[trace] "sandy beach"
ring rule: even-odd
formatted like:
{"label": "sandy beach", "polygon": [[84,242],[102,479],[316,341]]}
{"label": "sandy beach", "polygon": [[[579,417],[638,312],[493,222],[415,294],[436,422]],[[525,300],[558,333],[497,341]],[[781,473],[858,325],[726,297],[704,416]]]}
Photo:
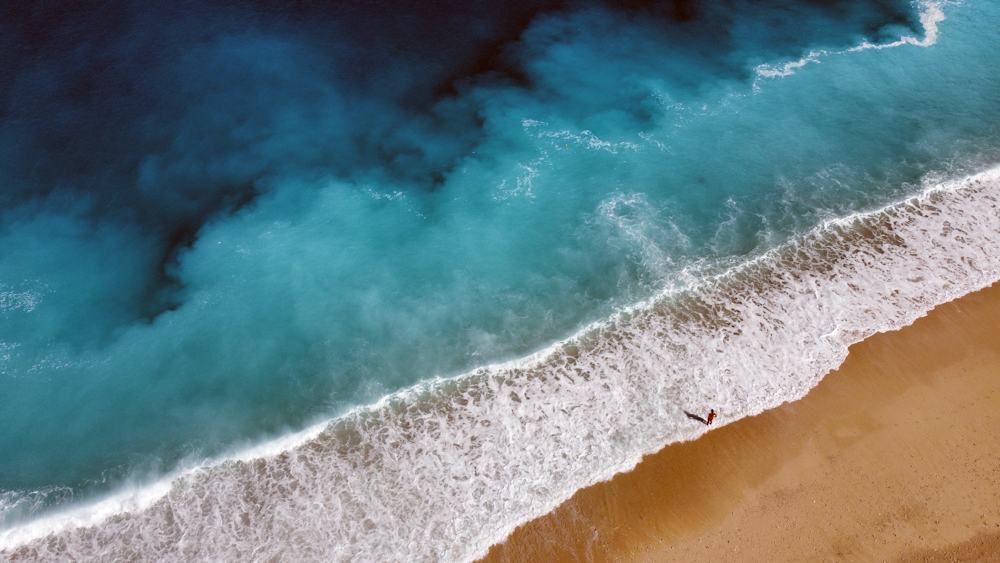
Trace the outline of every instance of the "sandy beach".
{"label": "sandy beach", "polygon": [[1000,288],[998,284],[939,307],[900,331],[876,335],[851,347],[848,359],[801,400],[715,429],[696,441],[671,445],[648,457],[634,470],[580,491],[555,511],[518,528],[505,543],[494,546],[483,561],[636,562],[689,561],[1000,561],[1000,376]]}

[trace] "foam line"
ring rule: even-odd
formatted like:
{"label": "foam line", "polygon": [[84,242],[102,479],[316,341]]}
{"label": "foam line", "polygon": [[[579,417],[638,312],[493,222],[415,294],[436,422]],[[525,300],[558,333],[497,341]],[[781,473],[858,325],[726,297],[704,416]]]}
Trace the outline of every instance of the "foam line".
{"label": "foam line", "polygon": [[803,56],[800,60],[786,63],[778,68],[774,68],[767,64],[760,65],[755,69],[758,75],[769,78],[782,77],[793,75],[797,69],[801,68],[810,63],[820,63],[820,57],[829,54],[824,50],[819,51],[811,51],[807,56]]}
{"label": "foam line", "polygon": [[869,49],[876,49],[878,50],[906,45],[913,45],[923,47],[928,47],[933,45],[937,42],[938,34],[938,28],[937,24],[946,19],[946,17],[939,2],[922,2],[920,20],[925,32],[925,36],[923,41],[911,36],[904,36],[900,40],[890,43],[877,45],[866,42],[850,49],[851,52]]}
{"label": "foam line", "polygon": [[[939,30],[937,25],[946,19],[940,2],[923,0],[919,2],[920,10],[920,21],[924,31],[924,39],[921,40],[911,36],[904,36],[894,42],[883,44],[873,44],[867,41],[844,51],[836,51],[831,54],[842,54],[872,49],[880,50],[908,45],[923,47],[929,47],[937,43]],[[787,77],[794,74],[799,69],[810,63],[820,63],[822,58],[832,53],[823,49],[819,51],[811,51],[797,61],[789,62],[777,67],[767,64],[758,65],[755,70],[758,75],[767,78]]]}
{"label": "foam line", "polygon": [[801,397],[846,357],[848,346],[874,333],[901,328],[937,305],[1000,280],[1000,167],[957,181],[927,186],[920,194],[878,210],[833,220],[736,268],[708,277],[691,274],[700,282],[628,309],[526,359],[485,367],[457,378],[428,381],[261,450],[188,471],[169,482],[106,501],[104,508],[73,511],[6,532],[0,540],[0,559],[28,561],[73,558],[84,561],[123,558],[139,561],[231,560],[362,561],[472,561],[521,523],[550,511],[578,489],[633,467],[643,455],[672,442],[697,438],[706,428],[687,419],[682,411],[716,409],[720,425]]}

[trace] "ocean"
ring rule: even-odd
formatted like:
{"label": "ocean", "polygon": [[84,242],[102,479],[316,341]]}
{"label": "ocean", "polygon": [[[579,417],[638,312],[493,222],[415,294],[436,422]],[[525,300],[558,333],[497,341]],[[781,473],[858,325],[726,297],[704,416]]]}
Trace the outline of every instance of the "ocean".
{"label": "ocean", "polygon": [[0,561],[474,561],[519,525],[552,510],[579,489],[634,467],[643,455],[707,431],[683,413],[716,411],[721,425],[799,399],[845,359],[849,344],[907,325],[935,306],[1000,280],[1000,4],[989,1],[670,1],[378,2],[82,1],[41,1],[0,7],[0,450]]}

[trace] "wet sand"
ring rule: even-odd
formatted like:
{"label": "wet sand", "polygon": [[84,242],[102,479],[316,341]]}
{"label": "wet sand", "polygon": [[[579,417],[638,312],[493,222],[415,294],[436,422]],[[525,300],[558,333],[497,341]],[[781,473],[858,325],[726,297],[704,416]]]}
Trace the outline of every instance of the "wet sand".
{"label": "wet sand", "polygon": [[505,543],[494,546],[483,562],[841,561],[1000,561],[1000,288],[999,284],[939,307],[910,326],[895,332],[876,335],[851,347],[848,359],[803,399],[715,429],[696,441],[671,445],[647,458],[634,470],[581,491],[553,512],[518,528]]}

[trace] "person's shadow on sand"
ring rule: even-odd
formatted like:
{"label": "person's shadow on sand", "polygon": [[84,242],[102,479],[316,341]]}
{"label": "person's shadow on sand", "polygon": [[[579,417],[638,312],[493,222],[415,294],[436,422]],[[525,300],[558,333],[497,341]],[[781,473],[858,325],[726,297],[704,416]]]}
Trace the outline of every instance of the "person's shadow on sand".
{"label": "person's shadow on sand", "polygon": [[686,411],[682,411],[687,415],[687,417],[691,419],[696,420],[706,425],[711,425],[712,421],[715,417],[715,413],[714,409],[710,412],[708,420],[705,419],[699,416]]}

